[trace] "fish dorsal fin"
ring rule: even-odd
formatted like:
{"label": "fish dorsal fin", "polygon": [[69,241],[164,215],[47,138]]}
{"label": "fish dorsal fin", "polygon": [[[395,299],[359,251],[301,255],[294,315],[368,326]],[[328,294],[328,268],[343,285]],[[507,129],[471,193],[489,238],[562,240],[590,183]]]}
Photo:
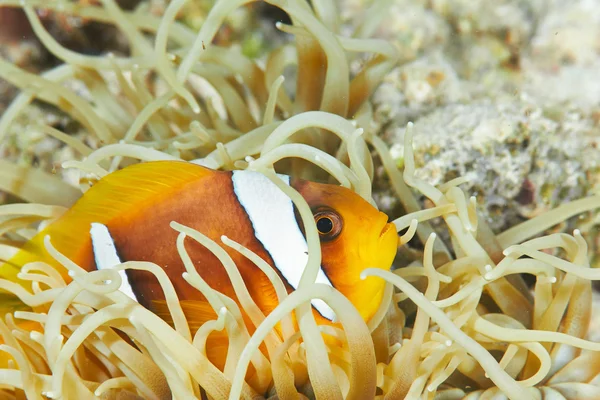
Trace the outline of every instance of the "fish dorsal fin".
{"label": "fish dorsal fin", "polygon": [[24,264],[35,261],[42,261],[54,266],[69,280],[63,268],[44,250],[44,236],[49,235],[53,246],[76,263],[87,269],[92,265],[90,229],[93,222],[107,224],[114,218],[137,209],[142,205],[171,195],[188,183],[196,181],[217,172],[201,166],[181,161],[158,161],[135,164],[105,176],[89,189],[67,212],[24,245],[22,250],[0,267],[0,278],[19,281],[16,277],[20,269]]}

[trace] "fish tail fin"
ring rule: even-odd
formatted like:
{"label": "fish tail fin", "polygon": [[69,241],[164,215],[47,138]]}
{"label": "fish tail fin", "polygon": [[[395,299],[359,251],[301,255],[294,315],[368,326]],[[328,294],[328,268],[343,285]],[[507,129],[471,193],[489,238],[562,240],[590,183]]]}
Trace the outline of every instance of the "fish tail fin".
{"label": "fish tail fin", "polygon": [[[31,291],[31,281],[19,279],[19,274],[24,266],[30,263],[37,262],[41,262],[49,265],[56,270],[68,281],[70,280],[66,269],[48,253],[45,247],[44,240],[47,235],[54,238],[55,227],[53,223],[22,245],[18,252],[7,260],[0,260],[0,280],[5,280],[19,285],[29,291]],[[0,287],[0,294],[4,295],[9,293],[4,287]],[[56,246],[56,240],[52,240],[53,246]],[[1,304],[0,306],[0,312],[2,311]]]}
{"label": "fish tail fin", "polygon": [[[37,235],[23,246],[14,256],[7,260],[0,260],[0,280],[9,282],[0,283],[0,318],[4,319],[6,314],[21,310],[31,310],[8,286],[10,284],[16,284],[29,291],[31,290],[31,282],[20,279],[18,276],[23,266],[34,261],[43,261],[47,256],[40,252],[43,248],[43,239]],[[0,358],[4,355],[0,353]]]}
{"label": "fish tail fin", "polygon": [[7,260],[3,260],[0,263],[0,279],[5,279],[14,282],[19,283],[24,286],[29,287],[29,285],[24,285],[24,281],[23,281],[17,277],[23,266],[34,261],[39,261],[51,263],[50,257],[45,250],[43,240],[47,232],[43,231],[39,233],[26,243],[23,246],[14,256]]}
{"label": "fish tail fin", "polygon": [[[9,261],[0,264],[0,279],[16,283],[26,288],[31,286],[30,282],[21,280],[17,276],[21,269],[20,266],[32,261],[34,257],[26,251],[21,250]],[[4,325],[7,314],[12,314],[16,311],[31,311],[31,308],[22,301],[18,296],[11,292],[0,288],[0,319]],[[0,368],[9,368],[11,362],[15,360],[8,352],[0,352]],[[38,323],[34,323],[30,321],[19,320],[15,319],[16,325],[21,328],[30,331],[37,327],[37,330],[40,330]],[[0,344],[5,342],[3,335],[0,335]],[[22,260],[24,264],[16,264]]]}
{"label": "fish tail fin", "polygon": [[[55,240],[55,232],[59,229],[63,229],[64,224],[56,224],[64,217],[59,217],[59,219],[48,226],[22,245],[20,249],[11,257],[7,259],[0,259],[0,282],[0,302],[0,319],[4,320],[6,315],[18,311],[31,311],[31,307],[27,306],[15,293],[14,283],[18,285],[30,293],[32,292],[32,282],[29,280],[24,280],[18,277],[24,266],[31,263],[40,262],[48,265],[58,271],[66,281],[70,281],[67,271],[63,266],[48,253],[44,242],[46,236],[52,237],[52,245],[59,248],[64,253],[67,246],[62,245],[64,246],[57,246],[59,240]],[[16,326],[21,326],[24,321],[15,320]],[[26,330],[30,327],[26,324],[23,324]],[[67,251],[67,256],[71,255]],[[0,354],[0,359],[3,355],[4,354]]]}

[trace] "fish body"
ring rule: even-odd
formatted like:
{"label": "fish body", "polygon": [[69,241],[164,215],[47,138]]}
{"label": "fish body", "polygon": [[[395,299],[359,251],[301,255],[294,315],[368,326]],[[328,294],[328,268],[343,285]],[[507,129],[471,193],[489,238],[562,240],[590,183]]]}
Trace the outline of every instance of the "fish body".
{"label": "fish body", "polygon": [[[0,268],[0,276],[15,281],[19,269],[28,262],[43,261],[54,266],[70,281],[66,271],[44,250],[43,239],[48,234],[56,249],[88,271],[128,261],[150,261],[165,269],[181,302],[206,303],[206,299],[182,278],[185,268],[176,247],[177,232],[170,225],[173,220],[198,231],[219,244],[224,235],[248,248],[268,263],[280,275],[289,293],[296,289],[308,257],[308,251],[301,221],[290,199],[264,175],[249,171],[217,171],[185,162],[164,161],[136,164],[105,176],[87,191],[74,206],[25,245],[19,253]],[[384,283],[376,278],[360,279],[360,271],[372,267],[389,269],[396,252],[398,238],[393,225],[387,222],[387,217],[353,192],[338,186],[293,179],[280,175],[283,180],[301,194],[313,212],[321,240],[322,260],[316,282],[331,285],[343,293],[357,308],[366,321],[372,317],[381,302]],[[251,296],[266,316],[279,304],[274,288],[264,273],[253,263],[236,251],[223,246],[237,266]],[[197,242],[187,239],[185,247],[199,274],[211,287],[235,300],[235,294],[225,269],[213,253]],[[155,277],[147,271],[126,270],[121,289],[149,309],[156,310],[155,304],[163,298],[162,290]],[[314,300],[312,304],[316,316],[323,324],[334,320],[334,312],[323,302]],[[200,318],[196,320],[200,324],[207,318]]]}

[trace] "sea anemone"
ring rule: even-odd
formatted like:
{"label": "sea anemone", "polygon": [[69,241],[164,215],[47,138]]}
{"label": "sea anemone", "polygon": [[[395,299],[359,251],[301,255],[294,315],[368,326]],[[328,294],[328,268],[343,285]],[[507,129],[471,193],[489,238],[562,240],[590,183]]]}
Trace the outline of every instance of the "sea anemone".
{"label": "sea anemone", "polygon": [[[592,303],[591,280],[600,280],[600,271],[589,267],[586,242],[579,231],[535,237],[571,216],[600,207],[600,195],[577,200],[495,236],[476,212],[476,201],[460,189],[461,177],[435,187],[415,177],[411,123],[405,131],[403,172],[399,170],[371,123],[370,94],[398,59],[395,47],[383,40],[369,38],[386,8],[372,7],[354,37],[342,36],[334,1],[268,0],[289,15],[293,25],[277,24],[278,28],[294,36],[294,42],[270,51],[262,64],[243,55],[239,47],[219,47],[212,40],[228,14],[252,1],[217,0],[197,33],[176,20],[185,0],[172,0],[161,18],[152,15],[143,1],[135,11],[123,11],[114,0],[102,0],[99,6],[64,1],[6,0],[4,4],[23,8],[38,38],[63,64],[39,76],[0,60],[0,76],[23,90],[0,119],[0,139],[7,140],[11,126],[35,99],[54,105],[80,124],[86,135],[77,137],[32,120],[29,127],[58,139],[80,154],[62,167],[76,172],[77,188],[44,170],[0,159],[0,188],[28,203],[0,205],[0,260],[9,260],[29,238],[59,216],[98,179],[135,161],[184,160],[217,169],[248,169],[264,173],[294,201],[305,226],[310,258],[298,289],[288,296],[279,277],[254,253],[225,237],[217,244],[195,230],[172,221],[171,227],[180,233],[176,244],[187,271],[184,278],[210,301],[218,317],[192,332],[170,281],[163,268],[148,262],[125,262],[114,270],[87,272],[54,249],[51,236],[44,243],[52,257],[70,272],[68,281],[46,263],[25,264],[17,277],[31,283],[30,289],[0,278],[7,309],[15,295],[25,305],[0,320],[1,349],[13,358],[0,369],[1,398],[147,398],[226,398],[471,399],[600,398],[600,344],[587,339]],[[281,182],[275,171],[344,185],[374,204],[371,192],[375,162],[380,162],[406,214],[394,220],[402,247],[412,240],[423,243],[423,258],[387,271],[369,269],[363,274],[387,281],[384,301],[373,318],[365,323],[350,302],[335,289],[314,283],[321,257],[317,231],[308,205],[296,191]],[[73,52],[53,40],[37,17],[40,8],[116,25],[129,40],[130,56],[91,56]],[[142,269],[155,275],[165,294],[171,320],[165,321],[119,292],[121,269]],[[279,296],[280,305],[266,317],[256,309],[225,247],[239,251],[267,274]],[[241,306],[219,294],[201,279],[187,254],[185,242],[195,240],[212,251],[226,267]],[[206,356],[207,337],[216,331],[224,331],[229,339],[226,364],[220,370]],[[340,318],[334,326],[317,326],[309,305],[314,297],[327,302]],[[429,220],[441,217],[451,241],[439,240]],[[296,88],[287,93],[282,84],[292,65]],[[415,194],[426,197],[434,206],[423,209]],[[535,277],[532,291],[523,281],[522,273]],[[290,321],[292,311],[298,321],[298,332]],[[252,327],[240,315],[251,315]],[[258,350],[264,344],[268,357]],[[273,328],[281,323],[281,335]]]}

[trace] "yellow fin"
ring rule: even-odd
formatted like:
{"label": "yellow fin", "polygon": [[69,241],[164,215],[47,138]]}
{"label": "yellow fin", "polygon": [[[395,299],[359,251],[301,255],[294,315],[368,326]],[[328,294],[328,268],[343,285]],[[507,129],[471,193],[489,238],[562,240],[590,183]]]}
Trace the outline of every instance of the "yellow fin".
{"label": "yellow fin", "polygon": [[[209,321],[217,319],[217,314],[212,307],[207,301],[181,300],[180,305],[190,328],[193,337],[200,326]],[[225,330],[221,331],[214,331],[210,333],[207,339],[205,348],[207,357],[216,367],[222,371],[224,370],[229,346],[229,339]],[[173,321],[165,300],[153,300],[151,310],[166,322],[173,326]],[[250,365],[246,375],[246,380],[250,381],[256,377],[256,370],[254,366]],[[262,343],[258,349],[268,358],[267,347]],[[244,322],[247,328],[251,323],[246,314],[243,314]]]}
{"label": "yellow fin", "polygon": [[[182,300],[180,304],[193,336],[201,325],[209,321],[217,319],[217,314],[207,301]],[[219,369],[223,370],[225,364],[229,341],[226,332],[214,331],[208,337],[206,344],[206,354],[209,360]],[[173,321],[165,300],[153,300],[151,310],[166,322],[173,326]]]}
{"label": "yellow fin", "polygon": [[[191,331],[193,335],[201,325],[208,321],[217,319],[217,314],[209,303],[205,301],[181,300],[180,305],[185,316]],[[151,310],[169,324],[174,325],[171,316],[165,300],[154,300],[152,303]]]}
{"label": "yellow fin", "polygon": [[89,234],[91,223],[96,222],[106,224],[114,218],[137,209],[143,203],[156,200],[180,188],[187,183],[195,181],[216,172],[200,166],[182,161],[158,161],[135,164],[110,174],[101,179],[82,196],[71,209],[24,245],[22,250],[0,267],[0,278],[7,279],[29,287],[29,283],[18,280],[17,275],[22,266],[32,261],[43,261],[57,268],[67,280],[70,280],[65,271],[44,249],[44,236],[49,235],[53,246],[70,259],[88,270],[93,264],[91,257],[91,239]]}

